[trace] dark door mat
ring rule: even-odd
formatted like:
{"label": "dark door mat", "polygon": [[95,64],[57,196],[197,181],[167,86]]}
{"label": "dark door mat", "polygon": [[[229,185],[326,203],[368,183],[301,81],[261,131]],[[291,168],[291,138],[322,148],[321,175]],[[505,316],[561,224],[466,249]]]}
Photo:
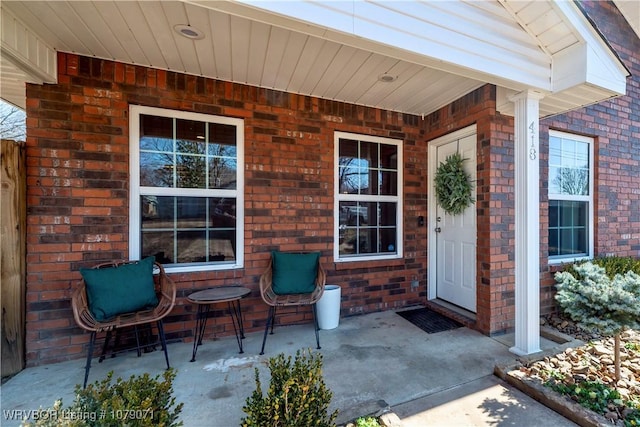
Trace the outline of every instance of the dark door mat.
{"label": "dark door mat", "polygon": [[464,326],[456,321],[448,318],[438,313],[426,308],[418,308],[409,310],[396,312],[399,315],[428,333],[436,333],[454,329]]}

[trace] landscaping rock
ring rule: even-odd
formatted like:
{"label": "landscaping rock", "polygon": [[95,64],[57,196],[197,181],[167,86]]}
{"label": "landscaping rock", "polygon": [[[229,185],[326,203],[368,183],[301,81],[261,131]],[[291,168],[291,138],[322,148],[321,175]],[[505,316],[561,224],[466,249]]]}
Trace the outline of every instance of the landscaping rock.
{"label": "landscaping rock", "polygon": [[[557,393],[543,386],[544,383],[555,378],[564,377],[564,384],[578,384],[586,380],[601,382],[618,391],[624,400],[640,401],[640,335],[639,331],[628,330],[621,334],[621,381],[615,381],[614,352],[614,339],[602,337],[591,332],[582,330],[573,322],[557,315],[545,316],[544,322],[546,326],[555,328],[560,332],[589,343],[576,348],[568,348],[558,354],[547,356],[539,360],[526,363],[521,368],[506,375],[513,382],[517,378],[531,389],[533,384],[538,384],[535,393],[538,396]],[[624,419],[631,413],[631,409],[624,406],[612,405],[603,417],[609,425],[624,425]],[[560,398],[568,404],[575,405],[567,396]],[[597,416],[586,425],[598,425]],[[558,402],[554,399],[552,406],[556,411]],[[571,406],[571,411],[575,413],[575,406]],[[592,412],[584,409],[580,411]]]}

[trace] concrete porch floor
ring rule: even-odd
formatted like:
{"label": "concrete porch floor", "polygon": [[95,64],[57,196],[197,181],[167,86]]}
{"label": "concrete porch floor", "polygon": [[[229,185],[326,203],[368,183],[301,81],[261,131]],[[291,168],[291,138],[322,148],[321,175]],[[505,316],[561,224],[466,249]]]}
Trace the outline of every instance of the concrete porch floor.
{"label": "concrete porch floor", "polygon": [[[332,408],[340,411],[337,420],[339,424],[388,406],[399,416],[404,426],[478,426],[485,425],[558,426],[574,424],[493,376],[495,364],[506,365],[516,361],[516,356],[508,351],[514,336],[506,335],[493,339],[465,327],[435,334],[427,334],[392,311],[342,318],[337,329],[320,331],[323,360],[324,381],[333,393]],[[268,385],[268,370],[265,363],[268,358],[281,352],[292,356],[300,348],[316,349],[312,324],[276,327],[275,334],[268,337],[264,356],[259,356],[262,333],[248,333],[244,342],[245,354],[239,354],[235,337],[214,339],[208,330],[195,362],[191,363],[192,342],[168,344],[170,365],[178,371],[173,384],[176,401],[185,403],[180,417],[185,426],[239,426],[243,415],[242,406],[255,388],[254,367],[259,368],[264,391]],[[20,425],[16,410],[32,410],[50,407],[57,398],[62,398],[65,407],[73,401],[75,384],[82,384],[84,373],[84,358],[72,361],[26,369],[3,384],[0,389],[2,413],[0,424],[6,426]],[[101,379],[110,371],[114,370],[114,377],[128,378],[132,375],[147,372],[153,377],[165,369],[164,355],[159,346],[157,351],[137,357],[135,352],[124,353],[100,363],[94,358],[89,377],[89,384]],[[543,351],[561,346],[557,343],[541,338]]]}

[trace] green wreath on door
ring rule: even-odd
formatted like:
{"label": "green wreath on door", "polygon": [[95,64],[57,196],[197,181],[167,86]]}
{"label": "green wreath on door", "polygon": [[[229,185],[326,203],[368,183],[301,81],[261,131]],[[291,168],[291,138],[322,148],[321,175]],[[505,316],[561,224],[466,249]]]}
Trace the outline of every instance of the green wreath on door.
{"label": "green wreath on door", "polygon": [[457,215],[462,213],[469,206],[475,202],[472,192],[473,186],[470,175],[464,171],[463,164],[465,160],[459,153],[455,153],[448,156],[445,161],[441,162],[436,171],[434,181],[437,202],[443,209],[447,213],[451,215]]}

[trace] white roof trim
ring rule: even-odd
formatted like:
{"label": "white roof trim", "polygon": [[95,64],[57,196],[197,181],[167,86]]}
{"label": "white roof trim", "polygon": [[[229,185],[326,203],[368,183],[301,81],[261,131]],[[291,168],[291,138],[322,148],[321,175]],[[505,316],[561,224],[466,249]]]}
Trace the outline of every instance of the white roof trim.
{"label": "white roof trim", "polygon": [[561,1],[554,4],[574,27],[582,39],[582,43],[560,52],[553,56],[553,92],[559,92],[579,84],[587,84],[599,87],[621,95],[626,94],[626,79],[630,74],[626,68],[615,55],[596,30],[574,3]]}
{"label": "white roof trim", "polygon": [[[57,52],[35,34],[32,30],[18,19],[6,8],[0,8],[1,19],[0,50],[2,76],[1,93],[2,98],[21,108],[25,108],[25,102],[24,88],[20,83],[27,82],[40,84],[57,82]],[[14,88],[22,86],[21,91]]]}
{"label": "white roof trim", "polygon": [[[511,33],[502,35],[502,43],[488,41],[486,37],[476,37],[472,30],[460,31],[460,27],[473,25],[483,12],[479,10],[477,16],[470,17],[466,20],[459,16],[460,21],[446,21],[428,22],[427,14],[412,16],[406,8],[417,7],[418,2],[355,2],[259,1],[246,0],[209,2],[205,0],[192,0],[191,3],[245,17],[355,47],[458,75],[519,90],[531,87],[545,91],[551,91],[550,58],[532,42],[525,52],[504,47],[511,37],[517,37],[522,30],[518,27]],[[444,2],[442,12],[449,10],[458,2]],[[495,3],[489,2],[479,2],[484,7]],[[426,3],[431,7],[439,3]]]}

